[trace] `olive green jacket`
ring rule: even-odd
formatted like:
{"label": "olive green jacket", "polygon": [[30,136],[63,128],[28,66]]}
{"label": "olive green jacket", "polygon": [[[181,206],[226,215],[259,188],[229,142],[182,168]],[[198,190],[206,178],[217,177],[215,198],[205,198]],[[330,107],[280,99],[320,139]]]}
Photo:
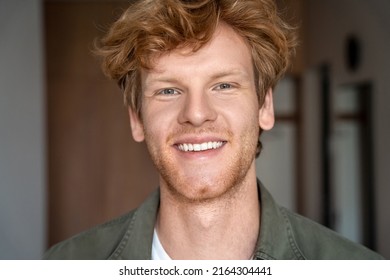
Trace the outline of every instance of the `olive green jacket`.
{"label": "olive green jacket", "polygon": [[[284,208],[277,205],[267,190],[259,183],[261,207],[261,227],[254,258],[260,260],[279,260],[330,259],[383,259],[380,255],[360,245],[347,240],[336,233],[308,219],[291,212]],[[138,208],[119,218],[94,228],[53,246],[45,255],[44,259],[113,259],[120,260],[135,259],[142,260],[151,259],[153,232],[159,204],[159,191],[156,191]]]}

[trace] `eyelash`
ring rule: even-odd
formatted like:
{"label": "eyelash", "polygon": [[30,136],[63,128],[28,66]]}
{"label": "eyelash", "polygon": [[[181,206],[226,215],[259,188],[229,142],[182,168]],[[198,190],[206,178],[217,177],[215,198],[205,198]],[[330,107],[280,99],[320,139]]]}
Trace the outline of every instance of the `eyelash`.
{"label": "eyelash", "polygon": [[212,89],[221,90],[226,90],[234,88],[232,87],[234,86],[230,83],[221,83],[219,84]]}
{"label": "eyelash", "polygon": [[[165,95],[169,96],[172,95],[176,95],[180,92],[179,91],[173,88],[166,88],[159,90],[157,93],[157,95]],[[168,91],[173,91],[170,93],[166,92]]]}
{"label": "eyelash", "polygon": [[[160,90],[155,94],[159,95],[168,96],[172,96],[180,94],[180,91],[174,88],[165,88]],[[213,87],[212,90],[229,90],[234,88],[234,85],[230,83],[220,83]]]}

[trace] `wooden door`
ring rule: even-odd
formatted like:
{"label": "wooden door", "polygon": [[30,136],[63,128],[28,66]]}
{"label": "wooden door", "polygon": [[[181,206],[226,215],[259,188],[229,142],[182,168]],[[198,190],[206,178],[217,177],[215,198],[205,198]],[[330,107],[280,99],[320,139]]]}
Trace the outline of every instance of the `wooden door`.
{"label": "wooden door", "polygon": [[157,187],[157,175],[147,153],[145,145],[136,143],[131,139],[127,110],[122,101],[122,95],[115,83],[105,78],[101,72],[99,59],[92,54],[93,41],[102,34],[127,5],[128,1],[111,3],[98,1],[46,1],[45,6],[45,27],[47,90],[47,119],[48,133],[47,137],[48,155],[48,242],[49,246],[88,228],[122,214],[139,205],[142,200]]}

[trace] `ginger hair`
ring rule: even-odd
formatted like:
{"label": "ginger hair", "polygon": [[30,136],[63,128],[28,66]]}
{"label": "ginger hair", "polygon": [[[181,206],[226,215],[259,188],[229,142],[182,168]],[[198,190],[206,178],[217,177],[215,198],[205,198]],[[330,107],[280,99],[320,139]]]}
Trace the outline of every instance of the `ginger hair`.
{"label": "ginger hair", "polygon": [[[295,30],[280,18],[274,0],[134,0],[118,20],[112,25],[108,32],[97,45],[97,52],[103,59],[102,67],[105,74],[110,78],[116,81],[124,92],[124,102],[140,117],[142,102],[141,69],[153,69],[153,59],[164,53],[171,51],[179,47],[190,47],[194,52],[199,49],[210,40],[219,22],[223,21],[246,40],[251,49],[257,93],[260,105],[262,105],[265,94],[269,88],[273,88],[289,66],[292,54],[296,45]],[[259,140],[257,155],[261,152],[261,144]]]}

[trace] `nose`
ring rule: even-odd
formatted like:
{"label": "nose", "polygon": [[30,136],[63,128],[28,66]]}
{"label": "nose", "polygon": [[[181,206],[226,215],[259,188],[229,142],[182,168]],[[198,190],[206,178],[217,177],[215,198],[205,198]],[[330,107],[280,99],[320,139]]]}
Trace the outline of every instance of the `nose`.
{"label": "nose", "polygon": [[179,123],[183,124],[187,123],[197,127],[203,126],[202,125],[207,122],[214,121],[217,117],[217,113],[213,104],[210,96],[208,96],[206,92],[198,91],[196,92],[188,92],[185,97],[183,101],[181,111],[179,115]]}

